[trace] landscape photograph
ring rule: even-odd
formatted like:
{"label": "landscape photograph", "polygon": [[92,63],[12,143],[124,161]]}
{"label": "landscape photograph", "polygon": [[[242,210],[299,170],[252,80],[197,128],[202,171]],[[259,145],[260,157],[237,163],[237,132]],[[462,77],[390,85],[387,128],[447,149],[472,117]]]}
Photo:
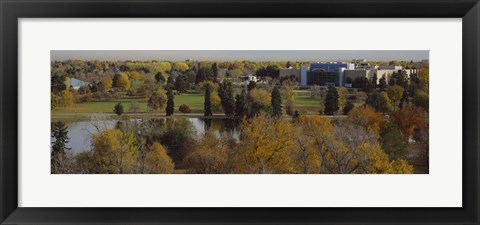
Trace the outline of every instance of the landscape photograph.
{"label": "landscape photograph", "polygon": [[51,174],[429,174],[429,50],[170,50],[51,50],[50,54],[51,78],[51,123],[50,138]]}

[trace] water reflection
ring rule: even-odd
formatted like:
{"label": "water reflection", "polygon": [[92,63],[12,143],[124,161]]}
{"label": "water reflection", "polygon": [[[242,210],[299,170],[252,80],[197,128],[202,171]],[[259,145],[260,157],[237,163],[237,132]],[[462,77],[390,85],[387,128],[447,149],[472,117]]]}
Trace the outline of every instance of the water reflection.
{"label": "water reflection", "polygon": [[[68,136],[70,139],[68,144],[67,142],[67,147],[71,148],[72,152],[76,154],[89,150],[91,142],[91,135],[103,130],[118,127],[125,128],[125,126],[142,126],[142,129],[152,129],[165,128],[167,121],[175,118],[155,118],[153,119],[139,119],[131,120],[127,123],[124,121],[113,120],[97,121],[87,121],[67,123],[68,129]],[[196,138],[203,134],[207,130],[211,130],[219,135],[222,132],[229,132],[234,138],[238,140],[240,134],[238,127],[239,122],[237,120],[230,118],[208,118],[210,119],[202,118],[188,118],[187,120],[192,124],[196,134]],[[51,143],[56,139],[51,138]]]}

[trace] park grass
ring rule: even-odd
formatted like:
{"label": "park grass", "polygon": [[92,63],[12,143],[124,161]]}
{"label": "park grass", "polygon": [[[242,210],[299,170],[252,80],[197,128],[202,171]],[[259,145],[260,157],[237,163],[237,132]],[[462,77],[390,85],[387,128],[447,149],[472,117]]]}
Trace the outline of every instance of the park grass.
{"label": "park grass", "polygon": [[[75,120],[84,120],[89,114],[98,113],[112,113],[115,105],[120,102],[124,107],[124,113],[132,113],[130,110],[130,106],[133,102],[137,102],[141,108],[135,113],[147,113],[148,111],[147,103],[148,99],[146,98],[139,98],[135,99],[129,98],[124,99],[120,99],[108,101],[94,101],[86,103],[78,103],[71,107],[67,108],[59,107],[51,112],[52,114],[52,119],[77,121]],[[204,103],[204,94],[194,91],[190,91],[186,93],[174,96],[175,113],[180,113],[178,109],[180,105],[185,104],[191,109],[191,113],[203,113]],[[306,93],[297,93],[295,100],[295,107],[302,112],[309,114],[316,114],[322,108],[320,103],[321,102],[310,97],[310,95]],[[362,104],[361,103],[355,102],[356,107]]]}

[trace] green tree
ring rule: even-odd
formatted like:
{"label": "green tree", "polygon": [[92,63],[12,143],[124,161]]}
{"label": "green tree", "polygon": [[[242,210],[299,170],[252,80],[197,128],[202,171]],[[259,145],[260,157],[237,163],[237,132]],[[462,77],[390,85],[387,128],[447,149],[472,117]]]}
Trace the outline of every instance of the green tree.
{"label": "green tree", "polygon": [[338,93],[336,88],[332,86],[331,85],[328,89],[325,102],[325,114],[329,115],[333,115],[334,114],[339,110],[338,101]]}
{"label": "green tree", "polygon": [[67,143],[69,142],[68,133],[67,127],[65,123],[61,121],[57,121],[53,125],[51,137],[55,139],[53,143],[51,154],[51,173],[61,173],[66,170],[65,166],[65,162],[67,157],[66,150],[70,150],[71,148],[66,147]]}
{"label": "green tree", "polygon": [[386,91],[387,91],[388,96],[391,100],[393,103],[393,107],[395,111],[396,107],[397,106],[399,101],[402,97],[404,92],[404,88],[398,85],[396,85],[388,87]]}
{"label": "green tree", "polygon": [[220,86],[218,90],[219,96],[220,97],[222,106],[226,115],[230,116],[234,115],[235,111],[235,100],[233,94],[233,89],[232,82],[228,80],[225,80]]}
{"label": "green tree", "polygon": [[216,61],[214,64],[213,62],[212,69],[212,74],[213,72],[212,80],[213,82],[217,82],[218,73],[218,69]]}
{"label": "green tree", "polygon": [[380,137],[382,148],[388,155],[390,159],[390,160],[394,160],[405,159],[408,153],[408,149],[406,144],[404,143],[402,135],[400,131],[397,126],[393,123],[389,122],[390,123],[387,123],[385,128]]}
{"label": "green tree", "polygon": [[246,113],[246,94],[245,90],[242,90],[241,94],[237,94],[235,97],[235,116],[241,118],[245,117]]}
{"label": "green tree", "polygon": [[211,94],[211,88],[208,84],[205,89],[204,112],[204,116],[212,116],[212,111]]}
{"label": "green tree", "polygon": [[189,87],[190,84],[189,83],[188,77],[185,75],[181,75],[177,77],[175,81],[175,89],[180,93],[185,93]]}
{"label": "green tree", "polygon": [[383,74],[382,78],[380,78],[378,86],[380,89],[381,90],[383,91],[384,90],[387,88],[386,76],[384,75]]}
{"label": "green tree", "polygon": [[272,103],[272,115],[278,117],[282,115],[282,98],[279,90],[277,86],[275,86],[272,92],[271,105]]}
{"label": "green tree", "polygon": [[417,106],[422,108],[426,111],[428,112],[429,110],[429,97],[428,93],[422,90],[418,90],[413,97],[412,102]]}
{"label": "green tree", "polygon": [[117,103],[114,107],[113,112],[117,114],[119,116],[123,114],[124,112],[124,108],[122,104],[123,103],[118,102],[120,103]]}
{"label": "green tree", "polygon": [[167,99],[166,112],[166,116],[171,116],[174,112],[174,97],[172,89],[168,89],[167,94]]}

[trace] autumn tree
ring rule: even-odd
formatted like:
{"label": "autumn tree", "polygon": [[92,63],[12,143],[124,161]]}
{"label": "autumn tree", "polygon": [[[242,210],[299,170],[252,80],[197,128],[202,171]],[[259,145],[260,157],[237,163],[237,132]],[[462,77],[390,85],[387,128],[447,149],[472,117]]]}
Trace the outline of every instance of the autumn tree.
{"label": "autumn tree", "polygon": [[412,104],[408,104],[391,114],[391,119],[393,123],[395,123],[401,132],[405,143],[408,144],[408,140],[413,134],[415,129],[419,129],[424,127],[428,124],[428,119],[425,112],[420,108]]}
{"label": "autumn tree", "polygon": [[297,83],[293,81],[294,82],[287,80],[282,83],[282,94],[283,102],[285,105],[285,109],[287,114],[289,115],[293,115],[294,110],[295,106],[295,98],[296,94],[295,94],[294,90],[298,88]]}
{"label": "autumn tree", "polygon": [[393,103],[393,110],[396,110],[396,106],[397,106],[399,101],[402,97],[404,92],[404,88],[398,85],[393,85],[395,86],[391,86],[386,89],[388,96]]}
{"label": "autumn tree", "polygon": [[163,90],[158,90],[151,95],[147,103],[148,108],[153,111],[158,111],[164,108],[167,101],[167,97]]}
{"label": "autumn tree", "polygon": [[338,90],[338,104],[339,110],[343,110],[347,103],[347,98],[348,92],[347,88],[343,87],[339,87]]}
{"label": "autumn tree", "polygon": [[170,116],[173,115],[174,111],[174,97],[172,89],[168,89],[167,94],[167,101],[165,111],[166,109],[166,116]]}
{"label": "autumn tree", "polygon": [[249,99],[251,104],[250,108],[249,117],[253,117],[257,115],[262,111],[267,112],[269,111],[271,102],[271,94],[267,91],[263,89],[259,88],[254,88],[256,89],[252,89],[249,93]]}
{"label": "autumn tree", "polygon": [[384,123],[383,116],[381,113],[377,112],[371,107],[367,105],[368,106],[361,107],[357,107],[351,110],[348,115],[348,120],[357,125],[364,127],[366,130],[371,131],[377,134],[380,134],[384,127]]}
{"label": "autumn tree", "polygon": [[338,93],[336,88],[332,86],[331,85],[328,89],[325,102],[325,114],[329,115],[333,115],[334,114],[339,110],[338,101]]}
{"label": "autumn tree", "polygon": [[276,173],[295,173],[295,162],[292,155],[295,148],[295,144],[292,138],[294,134],[293,129],[293,125],[289,121],[280,118],[276,119],[262,116],[258,116],[249,121],[245,120],[242,124],[242,137],[238,160],[235,164],[237,173],[269,174]]}
{"label": "autumn tree", "polygon": [[191,111],[191,110],[186,104],[182,104],[179,108],[179,111],[185,114],[186,113],[190,113]]}
{"label": "autumn tree", "polygon": [[234,163],[232,160],[232,149],[234,148],[235,142],[231,137],[228,137],[226,133],[222,133],[219,137],[212,131],[207,130],[193,146],[191,150],[187,155],[184,160],[189,169],[189,173],[208,174],[224,174],[233,172]]}
{"label": "autumn tree", "polygon": [[136,163],[138,151],[138,147],[136,144],[136,138],[134,134],[130,132],[125,133],[117,129],[109,129],[92,135],[91,141],[92,143],[92,154],[90,160],[93,166],[90,170],[90,173],[98,173],[105,174],[112,173],[116,174],[129,173],[136,173]]}
{"label": "autumn tree", "polygon": [[143,173],[152,174],[169,174],[173,173],[174,169],[174,164],[171,159],[167,154],[165,149],[164,148],[160,143],[156,142],[154,142],[146,153],[145,160],[145,164],[143,169]]}
{"label": "autumn tree", "polygon": [[282,100],[280,92],[278,88],[279,87],[274,87],[274,88],[271,95],[272,95],[271,101],[272,109],[272,115],[277,117],[282,115]]}
{"label": "autumn tree", "polygon": [[218,112],[221,106],[221,100],[220,96],[219,96],[217,91],[212,91],[210,95],[211,103],[211,108],[212,112]]}
{"label": "autumn tree", "polygon": [[70,107],[74,105],[74,98],[71,91],[67,89],[65,91],[64,89],[61,93],[60,105],[65,108]]}

